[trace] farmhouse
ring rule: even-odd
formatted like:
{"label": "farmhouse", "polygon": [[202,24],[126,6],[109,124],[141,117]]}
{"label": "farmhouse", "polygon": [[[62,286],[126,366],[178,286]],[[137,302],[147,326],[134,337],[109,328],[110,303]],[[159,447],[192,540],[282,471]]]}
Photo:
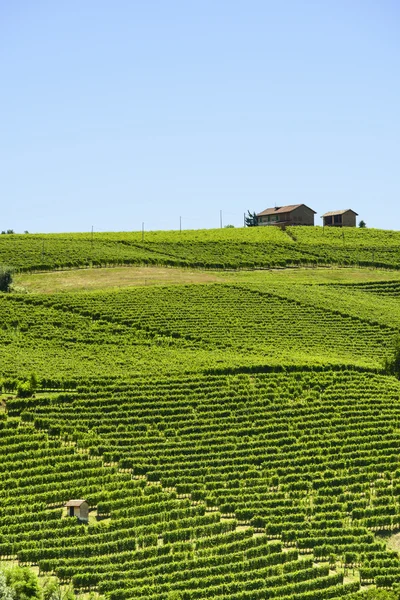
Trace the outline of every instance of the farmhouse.
{"label": "farmhouse", "polygon": [[257,224],[261,226],[276,225],[274,226],[293,225],[314,225],[314,215],[317,213],[304,204],[298,204],[296,205],[289,205],[281,207],[268,208],[256,215],[257,219]]}
{"label": "farmhouse", "polygon": [[325,213],[322,217],[324,226],[349,227],[356,227],[356,217],[358,214],[354,211],[350,209],[345,210],[333,211]]}
{"label": "farmhouse", "polygon": [[85,500],[81,499],[71,500],[65,504],[68,512],[68,516],[73,517],[77,517],[79,521],[88,522],[89,516],[89,509],[88,504]]}

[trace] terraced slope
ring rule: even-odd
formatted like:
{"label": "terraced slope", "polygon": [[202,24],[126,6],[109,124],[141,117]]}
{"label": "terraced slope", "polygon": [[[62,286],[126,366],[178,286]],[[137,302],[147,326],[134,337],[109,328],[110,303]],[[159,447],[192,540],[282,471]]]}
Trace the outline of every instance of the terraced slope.
{"label": "terraced slope", "polygon": [[150,264],[201,267],[222,269],[226,268],[281,267],[291,265],[345,265],[378,266],[398,269],[400,264],[400,233],[377,230],[348,228],[344,229],[313,227],[292,227],[284,231],[274,227],[256,227],[243,229],[225,229],[194,231],[146,232],[143,237],[141,232],[68,234],[0,235],[0,250],[1,262],[25,271],[75,267],[91,265],[96,266],[132,264]]}
{"label": "terraced slope", "polygon": [[[343,574],[338,567],[344,563],[355,565],[367,582],[398,581],[400,560],[375,537],[375,532],[400,527],[399,456],[400,384],[383,376],[345,371],[321,373],[211,375],[149,381],[139,379],[122,389],[122,383],[58,397],[9,401],[10,425],[20,414],[23,420],[14,438],[18,452],[27,451],[26,439],[38,444],[28,465],[12,468],[13,492],[7,494],[9,504],[22,503],[28,518],[11,528],[3,521],[3,554],[16,553],[21,561],[39,562],[41,569],[54,571],[62,578],[72,577],[77,586],[95,585],[115,598],[168,598],[169,592],[182,590],[187,598],[258,598],[298,595],[326,588],[336,596],[357,589],[357,583],[342,588]],[[79,490],[109,521],[84,528],[71,519],[60,519],[59,511],[49,510],[48,502],[60,505]],[[65,441],[45,442],[32,426]],[[72,460],[73,442],[90,453]],[[40,522],[47,509],[50,521],[37,532],[33,520]],[[50,445],[56,447],[58,459],[48,466]],[[381,560],[392,561],[390,573],[378,565]],[[29,496],[23,484],[29,471]]]}
{"label": "terraced slope", "polygon": [[[366,308],[363,315],[356,311],[336,309],[332,301],[328,306],[325,297],[317,301],[319,295],[298,285],[296,289],[282,285],[274,287],[250,283],[243,285],[216,284],[185,286],[155,286],[150,289],[141,288],[109,293],[46,295],[11,295],[0,297],[0,312],[4,323],[1,335],[10,370],[3,371],[11,377],[17,363],[21,372],[27,375],[33,369],[43,377],[56,379],[60,369],[69,379],[89,375],[96,377],[103,376],[105,363],[112,374],[122,376],[128,368],[131,372],[195,370],[257,365],[307,364],[320,365],[338,364],[380,368],[398,332],[397,321],[388,319],[389,325],[385,325],[386,318],[379,307],[380,320],[373,319]],[[353,302],[350,288],[349,305]],[[344,298],[345,293],[333,291]]]}
{"label": "terraced slope", "polygon": [[[386,546],[385,537],[400,531],[400,381],[383,373],[384,358],[390,354],[400,329],[400,312],[397,301],[398,276],[384,271],[347,279],[326,270],[322,281],[310,270],[297,279],[288,273],[232,272],[224,282],[60,294],[10,294],[0,295],[0,386],[3,390],[0,426],[0,556],[39,566],[42,573],[53,573],[83,592],[91,589],[114,600],[195,600],[203,598],[221,600],[351,598],[366,586],[391,587],[400,581],[400,556]],[[192,260],[202,244],[217,262],[238,252],[248,232],[228,232],[203,240],[185,233],[178,248]],[[262,248],[262,236],[271,235],[271,244],[296,248],[303,243],[323,254],[325,245],[299,228],[297,240],[280,230],[254,232],[252,244]],[[67,517],[63,505],[71,498],[87,498],[91,509],[88,526]],[[28,380],[33,370],[39,380],[39,391],[32,397],[15,397],[17,381]],[[172,234],[154,234],[152,242],[171,258]],[[131,242],[123,235],[108,240],[109,248],[140,244],[133,233]],[[351,233],[354,248],[364,248],[356,232]],[[341,245],[334,231],[328,250]],[[237,265],[248,261],[241,255]]]}
{"label": "terraced slope", "polygon": [[375,281],[373,282],[369,282],[353,284],[347,284],[346,288],[347,287],[352,287],[354,290],[371,293],[380,297],[383,296],[387,296],[397,298],[400,296],[400,282],[396,281]]}

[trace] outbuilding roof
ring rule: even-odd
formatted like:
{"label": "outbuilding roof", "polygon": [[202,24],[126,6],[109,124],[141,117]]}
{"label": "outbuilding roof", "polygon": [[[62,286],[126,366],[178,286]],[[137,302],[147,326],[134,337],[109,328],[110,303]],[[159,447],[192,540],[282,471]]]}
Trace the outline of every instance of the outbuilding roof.
{"label": "outbuilding roof", "polygon": [[351,209],[347,209],[343,210],[333,211],[328,212],[321,216],[321,218],[329,216],[342,215],[348,212],[351,212],[357,216],[358,216],[358,213],[357,213]]}
{"label": "outbuilding roof", "polygon": [[76,499],[78,500],[71,500],[67,502],[65,506],[68,507],[78,507],[82,505],[84,503],[86,503],[86,500],[80,499]]}
{"label": "outbuilding roof", "polygon": [[[294,210],[302,206],[307,206],[303,204],[297,204],[295,205],[287,205],[282,207],[278,207],[268,208],[261,212],[256,215],[257,217],[262,216],[292,212]],[[311,209],[309,209],[310,210],[315,214],[317,213]],[[308,208],[310,207],[305,207]]]}

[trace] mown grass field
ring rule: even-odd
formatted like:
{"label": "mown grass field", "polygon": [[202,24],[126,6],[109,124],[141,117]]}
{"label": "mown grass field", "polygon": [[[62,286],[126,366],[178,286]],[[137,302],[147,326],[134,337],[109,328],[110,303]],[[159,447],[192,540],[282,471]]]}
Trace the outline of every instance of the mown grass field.
{"label": "mown grass field", "polygon": [[[218,600],[360,598],[371,587],[394,589],[400,578],[398,539],[400,528],[400,382],[384,372],[385,358],[391,356],[400,328],[400,233],[369,230],[327,230],[297,227],[293,231],[252,229],[199,232],[151,232],[142,241],[139,233],[0,237],[0,262],[16,266],[13,291],[0,296],[0,373],[5,411],[0,414],[0,557],[39,567],[42,574],[53,573],[82,593],[93,590],[112,599]],[[65,516],[64,503],[73,498],[86,498],[92,511],[88,526]],[[35,396],[17,397],[16,386],[33,378],[39,382]]]}

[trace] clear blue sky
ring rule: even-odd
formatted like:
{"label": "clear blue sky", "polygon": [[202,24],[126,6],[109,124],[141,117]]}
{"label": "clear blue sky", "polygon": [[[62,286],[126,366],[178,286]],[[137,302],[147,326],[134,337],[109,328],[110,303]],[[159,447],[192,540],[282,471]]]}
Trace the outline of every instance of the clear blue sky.
{"label": "clear blue sky", "polygon": [[34,232],[108,230],[138,230],[144,220],[146,229],[177,229],[181,215],[183,228],[218,227],[221,209],[224,222],[240,226],[246,209],[258,212],[275,205],[306,203],[320,215],[327,210],[354,208],[370,227],[400,229],[400,3],[396,0],[119,0],[14,0],[0,0],[0,228]]}

